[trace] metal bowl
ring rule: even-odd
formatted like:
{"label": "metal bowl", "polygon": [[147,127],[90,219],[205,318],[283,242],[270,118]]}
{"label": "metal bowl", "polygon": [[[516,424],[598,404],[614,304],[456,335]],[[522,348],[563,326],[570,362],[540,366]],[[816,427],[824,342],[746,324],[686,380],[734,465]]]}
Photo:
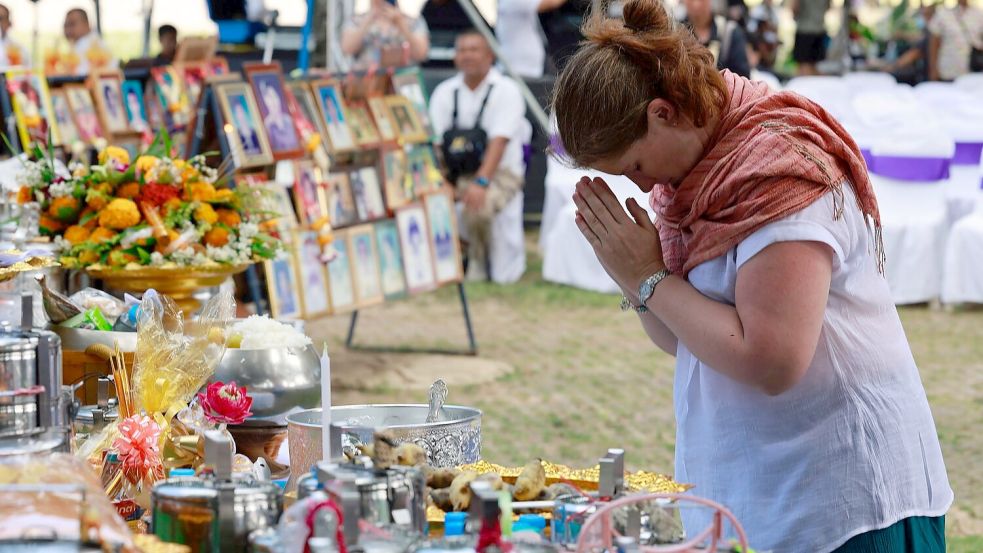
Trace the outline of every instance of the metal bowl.
{"label": "metal bowl", "polygon": [[[429,408],[427,404],[376,404],[332,407],[332,426],[339,427],[347,438],[362,443],[371,443],[373,431],[381,429],[392,430],[397,442],[412,442],[421,446],[427,453],[430,465],[438,467],[446,467],[477,462],[480,458],[481,432],[481,411],[475,408],[449,405],[443,407],[438,422],[425,423]],[[286,416],[291,472],[291,484],[321,458],[322,445],[321,422],[321,408],[316,408]]]}
{"label": "metal bowl", "polygon": [[113,349],[117,342],[122,352],[135,352],[137,343],[137,332],[104,331],[74,328],[70,328],[59,325],[49,325],[49,329],[59,335],[62,341],[62,346],[64,350],[82,351],[94,344],[102,344]]}
{"label": "metal bowl", "polygon": [[209,382],[219,381],[228,382],[234,380],[238,385],[245,386],[253,399],[251,420],[263,420],[284,426],[286,414],[320,406],[321,401],[320,382],[320,360],[313,345],[302,349],[281,348],[253,350],[227,349]]}

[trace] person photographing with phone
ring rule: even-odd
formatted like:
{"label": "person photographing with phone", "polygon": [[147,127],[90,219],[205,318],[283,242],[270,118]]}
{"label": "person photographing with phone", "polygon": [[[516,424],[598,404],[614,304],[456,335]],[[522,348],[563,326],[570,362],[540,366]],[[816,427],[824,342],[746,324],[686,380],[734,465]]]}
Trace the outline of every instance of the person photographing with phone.
{"label": "person photographing with phone", "polygon": [[409,17],[399,9],[396,0],[372,0],[368,12],[355,16],[343,26],[341,38],[341,47],[343,52],[353,60],[352,69],[363,70],[373,67],[393,67],[421,63],[427,59],[430,45],[428,28],[422,18]]}

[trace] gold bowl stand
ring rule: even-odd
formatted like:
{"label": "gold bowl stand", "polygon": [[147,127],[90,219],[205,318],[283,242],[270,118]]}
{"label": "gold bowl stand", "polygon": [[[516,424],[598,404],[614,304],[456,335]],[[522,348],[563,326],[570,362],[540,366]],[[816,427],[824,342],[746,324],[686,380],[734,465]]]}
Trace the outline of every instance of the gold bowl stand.
{"label": "gold bowl stand", "polygon": [[193,297],[195,292],[202,289],[219,286],[230,276],[238,274],[246,270],[250,264],[239,265],[219,265],[204,267],[176,267],[170,268],[144,267],[136,269],[125,269],[91,268],[85,269],[91,278],[102,280],[107,288],[135,294],[141,294],[151,288],[173,299],[177,306],[188,316],[196,311],[200,306],[200,302]]}

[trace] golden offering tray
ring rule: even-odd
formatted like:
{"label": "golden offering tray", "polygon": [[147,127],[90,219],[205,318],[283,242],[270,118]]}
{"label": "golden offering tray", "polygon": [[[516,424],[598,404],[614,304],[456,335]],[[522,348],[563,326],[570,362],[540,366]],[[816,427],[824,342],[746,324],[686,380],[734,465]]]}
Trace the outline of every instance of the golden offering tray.
{"label": "golden offering tray", "polygon": [[90,277],[103,280],[107,287],[129,293],[140,294],[151,288],[172,298],[179,308],[189,315],[200,307],[200,302],[193,297],[195,292],[202,289],[219,286],[229,277],[244,272],[251,264],[225,265],[217,264],[208,266],[194,267],[143,267],[132,269],[118,269],[90,267],[86,269]]}

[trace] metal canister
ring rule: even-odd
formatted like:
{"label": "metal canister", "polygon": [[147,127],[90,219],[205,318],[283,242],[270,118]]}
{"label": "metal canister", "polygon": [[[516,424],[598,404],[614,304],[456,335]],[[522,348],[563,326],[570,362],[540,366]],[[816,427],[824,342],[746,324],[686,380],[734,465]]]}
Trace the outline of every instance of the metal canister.
{"label": "metal canister", "polygon": [[37,337],[27,333],[5,329],[0,335],[0,437],[13,437],[33,434],[40,431],[39,404],[43,390],[39,386],[37,368],[38,364],[37,353],[38,342]]}
{"label": "metal canister", "polygon": [[197,478],[180,477],[166,479],[154,486],[151,496],[152,508],[151,530],[162,541],[185,545],[191,548],[192,553],[212,553],[220,551],[219,508],[219,492],[207,482]]}
{"label": "metal canister", "polygon": [[249,543],[249,535],[257,530],[275,527],[282,512],[283,504],[282,491],[278,485],[268,481],[258,481],[250,479],[236,479],[229,481],[217,481],[213,484],[218,494],[219,501],[221,552],[239,552],[247,550]]}

